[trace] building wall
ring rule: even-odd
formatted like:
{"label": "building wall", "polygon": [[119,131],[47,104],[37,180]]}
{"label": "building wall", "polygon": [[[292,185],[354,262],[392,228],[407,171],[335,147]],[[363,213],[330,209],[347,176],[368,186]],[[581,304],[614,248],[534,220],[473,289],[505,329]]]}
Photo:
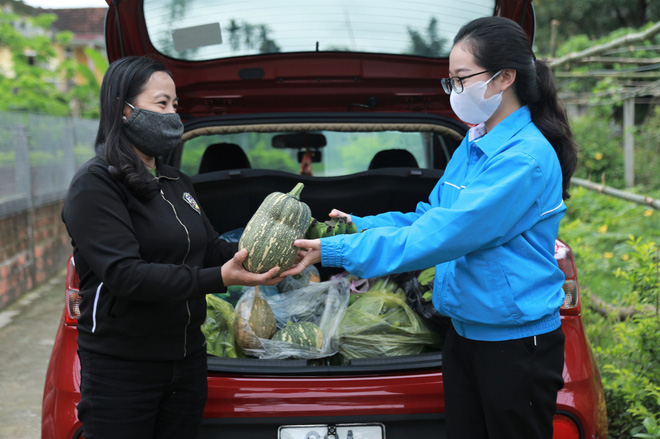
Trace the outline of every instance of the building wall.
{"label": "building wall", "polygon": [[0,218],[0,310],[4,309],[23,294],[45,281],[66,267],[66,262],[71,253],[70,242],[60,216],[64,201],[57,201],[48,204],[42,205],[31,210],[19,212]]}
{"label": "building wall", "polygon": [[14,67],[12,55],[11,50],[7,47],[0,47],[0,74],[10,79],[15,77]]}

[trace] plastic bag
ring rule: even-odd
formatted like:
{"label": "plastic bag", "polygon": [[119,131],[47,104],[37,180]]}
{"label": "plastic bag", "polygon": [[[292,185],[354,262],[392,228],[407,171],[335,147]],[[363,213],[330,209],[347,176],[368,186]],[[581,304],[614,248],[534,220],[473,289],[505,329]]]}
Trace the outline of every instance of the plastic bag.
{"label": "plastic bag", "polygon": [[238,357],[235,343],[233,327],[234,317],[234,309],[232,305],[226,301],[210,294],[206,296],[207,306],[207,317],[201,328],[207,342],[207,353],[220,357],[227,357],[234,358]]}
{"label": "plastic bag", "polygon": [[413,355],[421,353],[427,346],[433,345],[437,346],[440,341],[438,334],[431,330],[424,320],[407,305],[404,290],[396,289],[394,293],[390,288],[376,288],[360,294],[359,299],[349,306],[339,326],[339,351],[346,359],[359,358],[374,358],[390,356]]}
{"label": "plastic bag", "polygon": [[241,228],[234,229],[223,233],[217,238],[222,239],[228,242],[239,242],[240,238],[241,237],[244,230],[245,229],[241,227]]}
{"label": "plastic bag", "polygon": [[[315,359],[333,356],[338,350],[337,328],[348,306],[349,290],[349,281],[343,280],[317,282],[312,282],[302,288],[271,296],[262,296],[270,306],[275,316],[278,330],[286,327],[288,322],[311,322],[319,326],[323,334],[323,343],[320,349],[281,341],[259,338],[261,348],[251,349],[243,349],[246,355],[254,356],[263,359],[283,359],[287,358],[310,359]],[[240,306],[242,301],[249,301],[249,306],[243,307],[250,312],[252,308],[251,304],[254,300],[254,288],[247,288],[235,308],[244,308]],[[242,316],[249,321],[249,315]]]}
{"label": "plastic bag", "polygon": [[419,271],[409,273],[404,277],[399,279],[402,283],[403,290],[405,291],[407,303],[416,313],[420,315],[433,330],[443,335],[445,335],[451,324],[450,318],[442,315],[435,308],[432,302],[424,299],[425,290],[432,291],[433,287],[432,283],[424,289],[418,279]]}

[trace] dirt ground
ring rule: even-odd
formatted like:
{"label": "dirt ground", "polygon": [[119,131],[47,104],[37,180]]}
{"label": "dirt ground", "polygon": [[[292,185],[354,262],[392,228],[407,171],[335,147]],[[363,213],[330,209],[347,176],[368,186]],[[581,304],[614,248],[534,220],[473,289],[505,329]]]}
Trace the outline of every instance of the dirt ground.
{"label": "dirt ground", "polygon": [[64,300],[65,270],[44,284],[26,294],[5,310],[0,311],[0,396],[0,438],[33,439],[41,437],[40,419],[41,415],[41,404],[46,371],[54,340],[63,310]]}

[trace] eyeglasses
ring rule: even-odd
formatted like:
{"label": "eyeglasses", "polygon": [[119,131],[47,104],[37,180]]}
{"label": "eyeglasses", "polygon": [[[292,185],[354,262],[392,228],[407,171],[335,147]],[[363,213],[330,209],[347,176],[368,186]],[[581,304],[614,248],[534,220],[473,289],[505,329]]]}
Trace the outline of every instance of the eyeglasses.
{"label": "eyeglasses", "polygon": [[450,94],[452,90],[459,94],[463,92],[464,89],[463,80],[469,78],[488,72],[488,69],[480,72],[465,76],[460,77],[458,76],[454,76],[449,78],[445,78],[441,79],[441,84],[446,94]]}

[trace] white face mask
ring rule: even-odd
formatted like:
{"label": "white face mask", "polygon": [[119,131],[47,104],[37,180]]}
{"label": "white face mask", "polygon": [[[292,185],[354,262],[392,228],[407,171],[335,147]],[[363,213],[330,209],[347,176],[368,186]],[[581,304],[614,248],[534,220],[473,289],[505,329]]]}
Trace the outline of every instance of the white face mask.
{"label": "white face mask", "polygon": [[457,93],[453,91],[450,95],[450,104],[454,112],[462,121],[472,124],[479,124],[487,121],[494,113],[500,105],[502,98],[502,92],[487,99],[484,98],[487,88],[488,83],[500,74],[501,69],[487,81],[479,81],[465,87],[462,93]]}

